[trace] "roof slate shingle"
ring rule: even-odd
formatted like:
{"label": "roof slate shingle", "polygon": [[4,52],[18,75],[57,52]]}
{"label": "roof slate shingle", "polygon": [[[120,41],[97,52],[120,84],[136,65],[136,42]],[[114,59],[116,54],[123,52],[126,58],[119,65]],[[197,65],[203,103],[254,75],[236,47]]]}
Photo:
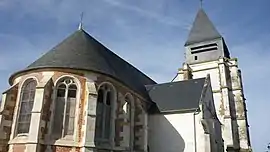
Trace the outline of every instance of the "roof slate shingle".
{"label": "roof slate shingle", "polygon": [[44,55],[31,64],[25,69],[14,74],[11,78],[17,74],[24,71],[42,68],[67,68],[84,70],[88,70],[92,71],[97,72],[111,76],[119,80],[132,89],[136,91],[145,97],[149,97],[144,86],[151,84],[157,84],[155,82],[133,66],[124,60],[108,49],[96,40],[83,30],[78,30],[55,47]]}
{"label": "roof slate shingle", "polygon": [[200,9],[197,14],[194,22],[193,23],[192,27],[187,40],[185,44],[185,46],[195,43],[201,42],[209,40],[214,40],[212,39],[220,38],[222,37],[213,24],[210,20],[207,15],[203,9]]}
{"label": "roof slate shingle", "polygon": [[206,79],[204,78],[200,78],[198,79],[194,79],[182,81],[167,83],[162,84],[150,85],[146,86],[149,95],[151,100],[156,103],[156,105],[160,112],[166,112],[184,110],[194,109],[199,108],[199,104],[201,97],[204,85]]}

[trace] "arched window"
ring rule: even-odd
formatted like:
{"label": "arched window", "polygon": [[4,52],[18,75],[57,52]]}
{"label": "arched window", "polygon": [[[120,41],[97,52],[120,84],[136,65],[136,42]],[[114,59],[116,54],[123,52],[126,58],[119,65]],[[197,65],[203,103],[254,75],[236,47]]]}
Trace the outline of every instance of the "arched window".
{"label": "arched window", "polygon": [[131,121],[132,115],[131,111],[132,111],[131,107],[132,108],[131,104],[132,100],[131,102],[131,97],[128,95],[126,95],[125,98],[125,103],[123,107],[124,112],[126,116],[126,120],[129,124]]}
{"label": "arched window", "polygon": [[77,90],[77,86],[72,78],[64,78],[56,85],[57,87],[57,91],[55,103],[54,114],[53,131],[53,135],[58,138],[61,138],[67,135],[73,135],[74,131],[74,122],[75,118],[76,102]]}
{"label": "arched window", "polygon": [[105,84],[101,86],[98,91],[97,108],[96,113],[97,117],[96,118],[96,128],[95,135],[96,139],[109,139],[112,129],[111,130],[112,124],[112,105],[114,102],[115,92],[113,89],[113,87],[108,84]]}
{"label": "arched window", "polygon": [[29,79],[27,80],[26,80],[22,87],[21,91],[21,95],[19,108],[19,112],[17,124],[17,134],[19,134],[28,133],[29,131],[31,119],[31,113],[33,106],[35,95],[36,88],[37,82],[33,79]]}
{"label": "arched window", "polygon": [[124,132],[125,130],[125,137],[124,137],[127,142],[128,143],[126,143],[128,147],[132,148],[134,135],[133,130],[134,121],[133,116],[133,96],[132,98],[131,94],[127,94],[125,97],[124,105],[123,106],[123,110],[125,117],[124,122],[125,120]]}

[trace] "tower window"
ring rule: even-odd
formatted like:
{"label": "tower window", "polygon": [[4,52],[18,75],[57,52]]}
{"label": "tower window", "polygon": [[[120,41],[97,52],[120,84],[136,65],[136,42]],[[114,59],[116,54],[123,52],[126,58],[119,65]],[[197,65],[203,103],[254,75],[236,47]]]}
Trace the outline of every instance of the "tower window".
{"label": "tower window", "polygon": [[197,60],[199,58],[196,56],[194,56],[194,59]]}

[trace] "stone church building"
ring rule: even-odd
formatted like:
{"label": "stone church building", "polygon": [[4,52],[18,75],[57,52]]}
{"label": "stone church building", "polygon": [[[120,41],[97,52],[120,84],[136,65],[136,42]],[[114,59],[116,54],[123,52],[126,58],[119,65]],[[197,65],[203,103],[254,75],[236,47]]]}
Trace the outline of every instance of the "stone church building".
{"label": "stone church building", "polygon": [[201,8],[198,12],[185,45],[185,60],[177,75],[172,82],[164,83],[157,83],[146,75],[107,48],[87,33],[84,29],[80,28],[26,68],[11,75],[9,82],[11,87],[2,93],[2,101],[0,109],[0,152],[226,152],[247,152],[251,150],[246,107],[240,70],[236,58],[231,57],[224,39],[219,33]]}

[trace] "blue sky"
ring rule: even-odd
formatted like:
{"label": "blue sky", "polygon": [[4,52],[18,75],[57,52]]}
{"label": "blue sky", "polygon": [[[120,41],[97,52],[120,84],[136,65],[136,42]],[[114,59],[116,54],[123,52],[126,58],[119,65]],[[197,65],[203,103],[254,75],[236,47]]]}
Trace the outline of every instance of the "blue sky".
{"label": "blue sky", "polygon": [[[198,0],[81,0],[0,0],[0,92],[4,91],[8,86],[8,78],[14,72],[24,68],[59,42],[72,33],[77,29],[80,18],[80,13],[84,10],[84,29],[90,34],[116,53],[144,72],[158,82],[164,82],[172,80],[183,63],[184,43],[187,37],[188,33],[200,4]],[[238,57],[243,76],[245,95],[247,99],[248,112],[252,142],[254,151],[263,151],[270,140],[270,122],[268,110],[270,106],[269,95],[270,91],[269,87],[270,83],[268,80],[270,73],[270,52],[268,48],[270,37],[270,20],[268,14],[270,14],[270,0],[226,0],[204,1],[204,2],[204,8],[207,13],[225,39],[233,57]]]}

